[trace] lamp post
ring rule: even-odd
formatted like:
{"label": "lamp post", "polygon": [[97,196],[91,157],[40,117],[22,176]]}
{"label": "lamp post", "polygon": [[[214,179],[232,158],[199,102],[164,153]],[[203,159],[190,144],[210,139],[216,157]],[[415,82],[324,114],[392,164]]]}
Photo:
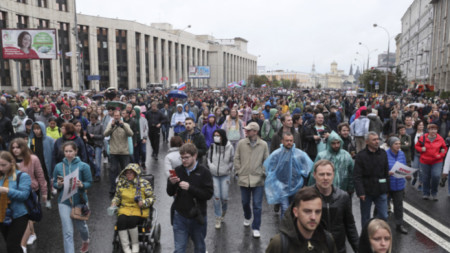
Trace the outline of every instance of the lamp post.
{"label": "lamp post", "polygon": [[371,51],[367,45],[361,42],[359,42],[359,45],[364,46],[367,50],[367,69],[371,68],[370,67],[369,60],[370,62],[370,54],[378,50],[376,49],[372,50]]}
{"label": "lamp post", "polygon": [[376,24],[373,24],[373,27],[377,28],[378,27],[382,29],[387,33],[388,39],[388,45],[386,59],[386,66],[385,83],[385,95],[387,94],[388,76],[389,61],[390,41],[390,35],[387,29],[383,27]]}

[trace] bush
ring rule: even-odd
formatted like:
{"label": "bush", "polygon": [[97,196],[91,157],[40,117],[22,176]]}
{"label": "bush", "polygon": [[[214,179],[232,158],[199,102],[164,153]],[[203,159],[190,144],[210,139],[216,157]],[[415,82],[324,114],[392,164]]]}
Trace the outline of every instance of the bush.
{"label": "bush", "polygon": [[425,92],[425,96],[428,98],[434,98],[436,94],[436,92],[434,91],[428,91],[430,92]]}

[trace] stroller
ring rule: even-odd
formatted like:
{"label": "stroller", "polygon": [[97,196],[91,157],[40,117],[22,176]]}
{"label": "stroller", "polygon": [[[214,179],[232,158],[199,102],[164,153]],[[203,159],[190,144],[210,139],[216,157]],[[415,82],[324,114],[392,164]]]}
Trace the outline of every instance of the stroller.
{"label": "stroller", "polygon": [[[159,223],[157,223],[157,211],[153,205],[150,209],[149,215],[143,223],[138,225],[139,238],[140,250],[139,252],[149,253],[154,252],[156,248],[160,242],[161,231],[161,227]],[[119,237],[119,234],[116,225],[114,229],[115,230],[114,234],[113,245],[113,253],[121,253],[123,252]],[[154,176],[150,174],[148,175],[140,175],[140,177],[150,182],[150,183],[154,188]]]}

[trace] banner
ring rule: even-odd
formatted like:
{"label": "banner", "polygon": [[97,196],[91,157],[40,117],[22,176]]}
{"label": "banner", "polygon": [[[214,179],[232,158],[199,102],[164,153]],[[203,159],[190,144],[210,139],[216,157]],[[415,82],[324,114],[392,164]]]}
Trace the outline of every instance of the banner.
{"label": "banner", "polygon": [[6,59],[56,59],[58,52],[56,46],[56,29],[2,29],[1,34],[3,58]]}
{"label": "banner", "polygon": [[413,173],[417,171],[417,169],[411,168],[397,161],[394,165],[390,171],[391,172],[395,173],[394,174],[393,176],[397,178],[404,178],[407,176],[412,176]]}
{"label": "banner", "polygon": [[190,66],[189,69],[189,78],[196,79],[209,79],[210,77],[210,66]]}
{"label": "banner", "polygon": [[71,197],[78,192],[77,180],[79,180],[79,169],[76,169],[76,170],[69,174],[64,177],[64,187],[63,194],[61,200],[61,202],[63,202]]}

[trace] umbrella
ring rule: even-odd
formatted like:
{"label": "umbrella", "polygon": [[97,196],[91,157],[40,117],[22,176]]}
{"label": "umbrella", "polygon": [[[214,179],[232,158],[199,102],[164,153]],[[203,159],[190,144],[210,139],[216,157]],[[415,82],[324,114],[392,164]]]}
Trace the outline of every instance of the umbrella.
{"label": "umbrella", "polygon": [[417,108],[421,108],[425,107],[425,105],[421,103],[410,103],[412,104],[408,104],[407,107],[414,106],[419,107]]}
{"label": "umbrella", "polygon": [[162,90],[162,87],[156,87],[153,89],[158,90]]}
{"label": "umbrella", "polygon": [[125,109],[126,107],[126,103],[119,101],[109,101],[108,103],[107,101],[106,107],[109,108],[107,107],[112,107],[116,108]]}
{"label": "umbrella", "polygon": [[96,94],[92,96],[93,99],[96,100],[94,99],[99,99],[104,98],[104,95],[102,94]]}
{"label": "umbrella", "polygon": [[220,93],[222,91],[218,90],[214,90],[213,93]]}
{"label": "umbrella", "polygon": [[170,91],[167,95],[167,97],[172,98],[186,98],[188,97],[185,92],[177,90],[174,90]]}

